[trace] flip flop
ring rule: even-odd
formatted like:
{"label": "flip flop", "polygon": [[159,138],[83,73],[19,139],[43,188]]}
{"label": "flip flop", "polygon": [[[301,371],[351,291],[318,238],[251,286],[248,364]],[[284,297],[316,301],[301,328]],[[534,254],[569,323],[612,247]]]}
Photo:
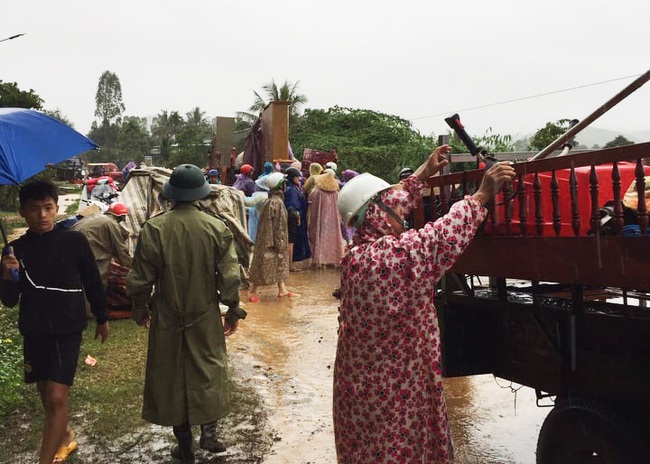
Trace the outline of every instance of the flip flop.
{"label": "flip flop", "polygon": [[280,298],[285,297],[285,296],[290,298],[293,297],[299,296],[299,294],[293,292],[289,292],[285,294],[279,294],[278,293],[277,298]]}
{"label": "flip flop", "polygon": [[77,442],[73,440],[68,444],[64,446],[59,447],[55,455],[53,462],[53,464],[64,462],[70,455],[73,452],[78,448]]}
{"label": "flip flop", "polygon": [[260,302],[260,300],[259,296],[253,295],[249,297],[248,301],[252,303],[256,303]]}

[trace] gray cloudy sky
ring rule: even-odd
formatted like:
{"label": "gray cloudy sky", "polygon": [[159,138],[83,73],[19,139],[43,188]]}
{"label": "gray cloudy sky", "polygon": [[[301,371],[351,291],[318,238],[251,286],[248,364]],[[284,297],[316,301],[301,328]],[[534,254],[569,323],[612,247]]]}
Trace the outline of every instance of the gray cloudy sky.
{"label": "gray cloudy sky", "polygon": [[[81,132],[87,132],[94,117],[96,85],[102,72],[109,69],[120,78],[127,115],[152,116],[163,110],[178,110],[183,114],[198,106],[210,116],[233,116],[251,106],[254,91],[270,80],[300,82],[299,90],[309,98],[306,107],[326,109],[335,105],[373,110],[410,119],[423,134],[447,133],[444,117],[458,110],[470,135],[482,135],[490,126],[496,133],[522,136],[533,132],[548,122],[563,118],[582,119],[625,87],[632,78],[522,101],[473,110],[469,108],[641,74],[650,68],[650,2],[643,0],[478,0],[451,1],[407,0],[394,1],[312,0],[110,0],[3,0],[0,17],[0,39],[23,32],[23,37],[0,43],[0,80],[17,83],[22,90],[32,89],[44,99],[46,109],[60,109]],[[650,129],[650,82],[593,124],[597,127],[630,132]]]}

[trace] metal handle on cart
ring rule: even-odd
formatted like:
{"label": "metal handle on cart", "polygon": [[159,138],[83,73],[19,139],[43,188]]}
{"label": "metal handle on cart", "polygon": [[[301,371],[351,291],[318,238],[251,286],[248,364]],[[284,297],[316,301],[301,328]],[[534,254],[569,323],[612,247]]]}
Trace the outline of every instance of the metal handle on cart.
{"label": "metal handle on cart", "polygon": [[452,128],[463,143],[467,147],[471,154],[481,160],[485,160],[485,168],[487,169],[497,162],[497,159],[492,154],[477,146],[469,135],[465,130],[460,120],[460,117],[457,113],[445,119],[445,122]]}
{"label": "metal handle on cart", "polygon": [[445,122],[450,126],[468,149],[473,156],[478,156],[483,150],[476,145],[471,138],[467,133],[464,128],[461,122],[459,115],[457,113],[445,119]]}

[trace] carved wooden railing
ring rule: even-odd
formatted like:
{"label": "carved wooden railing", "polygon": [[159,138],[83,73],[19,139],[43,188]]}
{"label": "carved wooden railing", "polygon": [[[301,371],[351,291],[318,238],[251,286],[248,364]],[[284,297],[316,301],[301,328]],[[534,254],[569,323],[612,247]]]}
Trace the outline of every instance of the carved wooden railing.
{"label": "carved wooden railing", "polygon": [[[454,268],[456,272],[479,275],[489,275],[536,280],[548,280],[573,284],[606,285],[650,290],[650,236],[648,232],[649,219],[645,198],[645,176],[650,175],[650,167],[644,166],[643,158],[650,157],[650,143],[645,143],[513,164],[517,175],[516,182],[505,188],[488,208],[490,212],[484,232],[475,238]],[[439,192],[438,206],[431,208],[434,215],[446,213],[453,203],[474,190],[483,176],[482,169],[431,177],[426,182],[431,189],[432,204],[435,190]],[[621,200],[624,192],[634,179],[637,187],[637,223],[641,237],[623,237],[624,214]],[[600,235],[600,209],[606,201],[613,201],[612,232],[608,235]],[[416,225],[424,219],[423,211],[418,211],[415,217]],[[578,171],[583,180],[588,179],[587,184],[579,182]]]}

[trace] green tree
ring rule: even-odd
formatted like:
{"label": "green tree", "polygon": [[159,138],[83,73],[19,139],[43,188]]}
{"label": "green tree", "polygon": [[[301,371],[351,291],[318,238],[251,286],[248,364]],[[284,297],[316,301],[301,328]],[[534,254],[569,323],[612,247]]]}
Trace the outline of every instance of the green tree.
{"label": "green tree", "polygon": [[43,100],[31,89],[28,91],[23,91],[19,89],[17,83],[4,83],[0,79],[0,107],[13,107],[33,109],[42,109]]}
{"label": "green tree", "polygon": [[116,162],[118,159],[118,154],[117,149],[120,126],[115,123],[110,123],[98,125],[96,121],[92,121],[91,128],[87,136],[101,147],[96,151],[88,152],[87,156],[87,160],[91,162]]}
{"label": "green tree", "polygon": [[212,128],[210,122],[205,113],[197,107],[190,112],[186,113],[186,119],[177,137],[178,146],[178,150],[174,152],[166,164],[170,167],[185,163],[190,163],[202,167],[205,163],[205,154],[211,145]]}
{"label": "green tree", "polygon": [[611,141],[606,143],[603,148],[607,148],[625,146],[634,144],[634,142],[629,140],[625,137],[622,135],[618,135],[616,138]]}
{"label": "green tree", "polygon": [[153,120],[151,130],[153,144],[160,148],[160,157],[159,161],[162,165],[168,160],[171,155],[177,137],[183,127],[184,121],[181,115],[176,110],[169,113],[166,111],[161,111]]}
{"label": "green tree", "polygon": [[44,113],[56,119],[69,126],[70,127],[74,127],[73,123],[69,120],[67,116],[63,114],[61,110],[57,108],[58,109],[52,110],[43,110],[43,114]]}
{"label": "green tree", "polygon": [[542,128],[537,131],[530,140],[530,150],[542,150],[549,145],[568,130],[570,121],[569,119],[561,119],[553,123],[549,122]]}
{"label": "green tree", "polygon": [[133,116],[126,116],[123,120],[118,132],[118,140],[119,166],[125,165],[128,161],[133,160],[138,163],[142,161],[146,155],[150,152],[151,146],[151,137],[150,137],[146,118],[142,118]]}
{"label": "green tree", "polygon": [[351,169],[361,172],[370,172],[389,181],[396,181],[400,169],[405,166],[416,167],[423,162],[435,147],[436,143],[433,137],[425,137],[413,129],[410,122],[399,117],[369,110],[335,107],[327,110],[309,109],[305,111],[304,115],[296,119],[291,131],[291,141],[295,153],[300,154],[305,147],[325,151],[336,148],[340,161],[340,169]]}
{"label": "green tree", "polygon": [[309,101],[306,96],[298,93],[299,80],[295,84],[285,81],[279,88],[274,80],[262,86],[263,91],[263,95],[255,91],[255,100],[247,112],[238,112],[235,124],[235,131],[248,130],[259,116],[265,107],[272,101],[285,101],[289,102],[289,114],[290,124],[293,125],[300,113],[301,107]]}
{"label": "green tree", "polygon": [[107,125],[120,122],[121,116],[125,109],[122,99],[122,93],[120,81],[116,74],[106,70],[100,77],[95,99],[96,105],[95,116],[99,118],[102,125]]}

